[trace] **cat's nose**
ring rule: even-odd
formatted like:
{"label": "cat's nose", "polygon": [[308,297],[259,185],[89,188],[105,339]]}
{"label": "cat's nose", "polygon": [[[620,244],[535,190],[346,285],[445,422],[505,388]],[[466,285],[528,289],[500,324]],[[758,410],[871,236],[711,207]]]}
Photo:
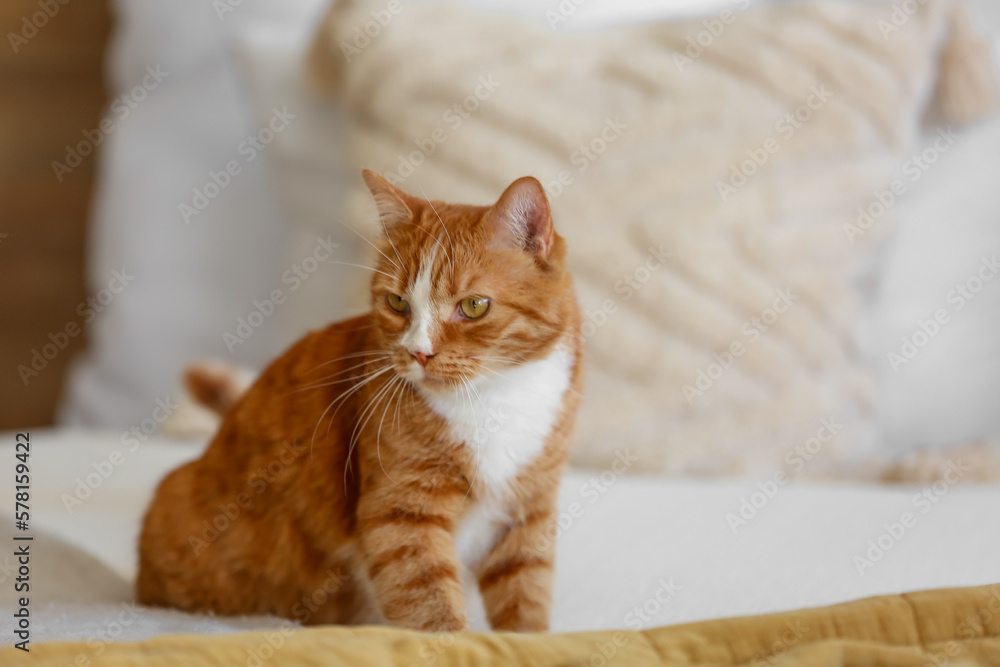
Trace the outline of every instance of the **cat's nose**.
{"label": "cat's nose", "polygon": [[422,352],[416,351],[418,352],[411,352],[411,354],[418,362],[422,367],[426,367],[428,361],[435,355],[431,354],[426,354]]}

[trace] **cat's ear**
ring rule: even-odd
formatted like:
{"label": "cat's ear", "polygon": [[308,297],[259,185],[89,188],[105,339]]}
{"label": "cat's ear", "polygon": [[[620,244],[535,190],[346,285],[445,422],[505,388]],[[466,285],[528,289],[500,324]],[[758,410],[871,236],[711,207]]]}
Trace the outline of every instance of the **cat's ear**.
{"label": "cat's ear", "polygon": [[384,226],[387,230],[403,222],[408,222],[412,220],[414,206],[414,198],[393,185],[371,170],[363,169],[362,176],[374,199],[379,215]]}
{"label": "cat's ear", "polygon": [[541,259],[547,259],[553,243],[554,232],[549,202],[539,181],[532,177],[523,177],[511,183],[487,214],[499,241],[507,245],[519,246]]}

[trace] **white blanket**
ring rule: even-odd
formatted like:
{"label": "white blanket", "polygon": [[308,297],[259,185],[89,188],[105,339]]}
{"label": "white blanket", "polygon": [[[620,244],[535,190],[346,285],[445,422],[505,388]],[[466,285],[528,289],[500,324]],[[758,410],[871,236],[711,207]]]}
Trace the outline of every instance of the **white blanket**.
{"label": "white blanket", "polygon": [[[828,604],[873,595],[937,587],[987,584],[1000,581],[1000,513],[1000,488],[938,485],[937,489],[816,485],[782,486],[742,481],[670,481],[605,474],[570,473],[564,482],[561,497],[563,530],[559,536],[553,632],[619,627],[635,628]],[[228,619],[133,607],[131,582],[136,566],[135,545],[143,512],[160,478],[171,468],[198,455],[203,445],[150,437],[131,452],[116,433],[69,430],[37,430],[32,432],[30,533],[39,535],[32,547],[32,642],[66,638],[131,640],[175,632],[229,632],[278,624],[276,619]],[[12,606],[14,561],[12,549],[4,548],[0,557],[0,613],[6,619]],[[0,434],[0,460],[7,471],[14,470],[14,434]],[[0,494],[5,510],[14,508],[13,473],[0,476]],[[743,499],[759,506],[744,525],[737,525]],[[0,641],[10,642],[10,625],[0,625]],[[476,628],[483,629],[481,610],[472,608]],[[13,519],[3,516],[3,525],[13,531]],[[879,541],[885,554],[876,560]]]}

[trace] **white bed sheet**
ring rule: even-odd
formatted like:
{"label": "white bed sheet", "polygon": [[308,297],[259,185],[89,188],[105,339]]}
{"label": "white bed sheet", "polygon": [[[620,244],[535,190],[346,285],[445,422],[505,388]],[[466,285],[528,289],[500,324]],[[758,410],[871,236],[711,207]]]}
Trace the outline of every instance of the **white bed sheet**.
{"label": "white bed sheet", "polygon": [[[784,486],[735,535],[726,518],[759,488],[755,481],[671,481],[604,474],[603,482],[586,472],[568,474],[560,494],[565,529],[560,533],[552,630],[570,631],[620,627],[635,628],[828,604],[867,596],[928,588],[987,584],[1000,582],[1000,512],[1000,488],[948,486],[924,514],[912,500],[921,488],[840,486]],[[152,437],[130,453],[118,433],[66,429],[32,431],[32,525],[86,551],[130,583],[136,568],[135,545],[142,515],[159,479],[171,468],[198,455],[203,445]],[[87,638],[120,612],[118,603],[132,600],[128,585],[96,597],[34,610],[35,641],[66,637]],[[226,632],[278,623],[273,619],[230,620],[159,611],[145,613],[118,639],[137,639],[166,632]],[[883,524],[898,523],[903,512],[911,512],[917,519],[878,561],[860,575],[855,562],[884,531]],[[124,461],[70,513],[65,499],[117,449]],[[13,434],[0,434],[0,460],[14,461]],[[0,477],[0,498],[13,502],[13,474]],[[473,608],[474,625],[483,629],[481,611]],[[10,566],[0,558],[0,577]],[[635,608],[647,607],[643,618]]]}

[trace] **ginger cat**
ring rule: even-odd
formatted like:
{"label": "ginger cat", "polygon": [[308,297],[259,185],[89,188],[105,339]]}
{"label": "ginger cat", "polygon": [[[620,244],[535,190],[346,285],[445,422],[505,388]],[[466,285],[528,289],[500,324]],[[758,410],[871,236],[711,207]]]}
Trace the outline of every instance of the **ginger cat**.
{"label": "ginger cat", "polygon": [[203,457],[172,472],[161,484],[144,520],[137,587],[140,603],[224,614],[275,614],[311,624],[386,622],[395,626],[432,631],[460,631],[468,626],[459,573],[464,566],[474,573],[494,630],[547,631],[555,555],[549,545],[555,530],[557,494],[582,383],[580,316],[566,262],[566,244],[554,229],[542,185],[529,176],[513,182],[492,207],[453,205],[409,196],[368,170],[362,175],[374,197],[384,229],[371,282],[371,312],[309,334],[269,366],[227,415]]}

